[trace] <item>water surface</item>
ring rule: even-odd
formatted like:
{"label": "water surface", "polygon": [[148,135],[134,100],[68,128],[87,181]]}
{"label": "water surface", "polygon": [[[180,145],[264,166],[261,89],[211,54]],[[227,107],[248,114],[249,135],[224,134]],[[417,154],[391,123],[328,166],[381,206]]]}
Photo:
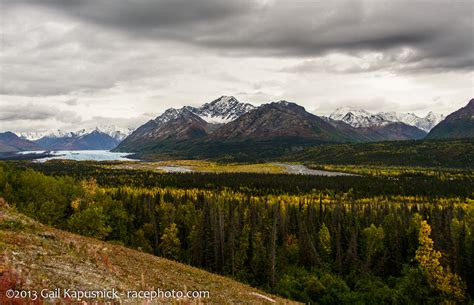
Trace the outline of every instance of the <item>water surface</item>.
{"label": "water surface", "polygon": [[[36,159],[35,162],[45,162],[45,161],[58,159],[63,160],[88,161],[138,161],[126,157],[132,154],[130,153],[117,152],[113,152],[106,150],[73,150],[75,151],[67,150],[62,150],[60,151],[52,151],[48,152],[50,156]],[[28,154],[36,154],[43,153],[45,152],[31,151],[23,151],[19,153],[23,155]]]}
{"label": "water surface", "polygon": [[304,165],[294,164],[290,164],[279,163],[275,164],[281,166],[285,168],[285,173],[292,174],[312,175],[321,176],[358,176],[353,174],[341,172],[336,172],[310,169]]}

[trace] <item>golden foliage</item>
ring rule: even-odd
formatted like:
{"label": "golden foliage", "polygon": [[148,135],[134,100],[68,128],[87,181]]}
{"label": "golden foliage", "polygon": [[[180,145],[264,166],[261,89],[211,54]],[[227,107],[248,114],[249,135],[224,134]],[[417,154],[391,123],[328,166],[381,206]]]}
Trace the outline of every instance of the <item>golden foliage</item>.
{"label": "golden foliage", "polygon": [[426,273],[428,281],[432,288],[438,290],[441,294],[447,298],[444,302],[449,303],[455,300],[458,301],[463,301],[465,297],[464,284],[461,279],[457,274],[453,273],[447,268],[445,269],[441,264],[440,260],[442,256],[441,252],[434,249],[434,243],[430,236],[431,232],[431,228],[425,219],[420,222],[419,235],[419,248],[417,249],[415,258],[419,263],[421,267]]}

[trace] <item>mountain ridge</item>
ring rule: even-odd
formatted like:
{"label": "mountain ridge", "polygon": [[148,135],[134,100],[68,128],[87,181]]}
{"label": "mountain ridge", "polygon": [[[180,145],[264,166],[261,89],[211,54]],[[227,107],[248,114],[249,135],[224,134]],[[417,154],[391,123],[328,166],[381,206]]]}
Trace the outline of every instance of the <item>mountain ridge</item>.
{"label": "mountain ridge", "polygon": [[474,138],[474,98],[468,102],[466,106],[461,108],[447,116],[446,119],[441,122],[431,130],[427,137],[429,139],[457,138]]}
{"label": "mountain ridge", "polygon": [[[162,290],[197,291],[208,291],[210,296],[199,299],[155,299],[148,304],[175,303],[214,303],[219,304],[248,302],[254,304],[278,303],[283,304],[300,304],[300,303],[272,295],[229,278],[202,270],[194,267],[116,244],[102,241],[56,229],[42,224],[10,208],[4,203],[4,199],[0,197],[0,218],[3,255],[0,259],[3,274],[2,283],[6,288],[17,288],[27,282],[27,288],[39,291],[45,288],[45,278],[49,287],[78,287],[84,290],[110,289],[115,287],[119,292],[130,290],[153,290],[157,288]],[[139,300],[121,299],[126,304],[136,304]],[[10,304],[4,295],[0,295],[0,303]],[[29,304],[33,302],[19,299],[15,304]],[[72,300],[60,300],[68,303]],[[50,300],[43,300],[48,305]],[[38,304],[43,304],[41,298]],[[19,247],[19,240],[23,246]],[[8,275],[12,275],[10,281]]]}
{"label": "mountain ridge", "polygon": [[38,150],[42,148],[35,143],[21,138],[15,134],[11,132],[0,133],[0,152],[14,152],[28,150]]}
{"label": "mountain ridge", "polygon": [[[280,152],[301,149],[306,146],[327,143],[362,142],[416,140],[425,138],[427,130],[444,116],[429,112],[423,119],[411,113],[381,112],[374,114],[359,108],[349,107],[340,108],[328,116],[318,116],[305,110],[305,108],[297,104],[283,100],[278,102],[263,104],[257,107],[247,103],[241,103],[233,96],[222,96],[199,107],[187,106],[178,109],[169,108],[160,115],[140,126],[122,140],[112,137],[113,132],[123,133],[118,127],[109,127],[105,133],[100,130],[107,128],[81,129],[75,132],[64,132],[59,130],[51,135],[34,141],[46,149],[62,150],[71,149],[112,149],[119,151],[142,153],[158,152],[165,153],[183,153],[188,157],[205,157],[209,154],[213,156],[223,147],[226,154],[234,155],[239,153],[239,148],[249,152],[256,149],[262,144],[268,152],[274,147]],[[448,118],[455,120],[452,113]],[[471,107],[473,100],[466,107]],[[246,149],[241,145],[249,145]]]}
{"label": "mountain ridge", "polygon": [[37,140],[33,141],[41,147],[46,150],[109,150],[114,148],[118,145],[119,141],[118,141],[109,135],[96,129],[91,132],[83,134],[71,134],[67,136],[63,137],[43,137]]}
{"label": "mountain ridge", "polygon": [[89,134],[95,131],[99,131],[110,136],[118,141],[122,141],[126,137],[134,130],[130,128],[121,128],[117,126],[111,125],[101,125],[91,128],[84,128],[73,131],[67,131],[58,129],[51,131],[39,131],[19,132],[18,135],[20,137],[30,141],[35,141],[45,137],[52,138],[61,138],[79,136]]}
{"label": "mountain ridge", "polygon": [[[423,138],[427,133],[415,127],[399,122],[389,122],[379,126],[356,128],[342,121],[337,121],[307,112],[305,108],[297,104],[283,100],[261,105],[257,107],[245,107],[233,97],[222,97],[212,102],[204,104],[201,108],[195,108],[187,106],[179,109],[168,109],[163,114],[139,127],[133,133],[117,146],[116,151],[135,152],[144,155],[157,154],[161,157],[172,155],[181,158],[202,158],[240,155],[243,160],[247,156],[276,156],[308,146],[327,143],[364,142],[390,140],[410,140]],[[236,118],[227,123],[210,123],[198,116],[196,109],[203,109],[210,105],[220,103],[220,106],[230,101],[230,106],[224,109],[232,108],[237,104],[239,109],[244,109],[243,114],[235,115]]]}

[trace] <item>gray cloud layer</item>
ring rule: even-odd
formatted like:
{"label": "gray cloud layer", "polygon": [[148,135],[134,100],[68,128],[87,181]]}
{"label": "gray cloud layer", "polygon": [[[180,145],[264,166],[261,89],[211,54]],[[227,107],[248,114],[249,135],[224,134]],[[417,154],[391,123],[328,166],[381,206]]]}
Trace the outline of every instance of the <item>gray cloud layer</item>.
{"label": "gray cloud layer", "polygon": [[25,121],[37,121],[53,119],[60,122],[65,122],[69,123],[80,122],[80,117],[72,111],[62,111],[55,107],[40,105],[30,104],[10,105],[2,105],[2,108],[0,112],[0,121],[8,122],[24,120]]}
{"label": "gray cloud layer", "polygon": [[351,0],[321,1],[308,0],[290,1],[278,0],[270,1],[246,0],[232,1],[210,0],[120,0],[8,0],[5,5],[34,5],[53,9],[77,19],[108,27],[133,37],[172,40],[224,51],[231,55],[286,56],[317,56],[336,51],[344,52],[384,51],[401,52],[401,48],[409,48],[414,51],[407,60],[415,69],[472,69],[474,65],[473,31],[474,3],[468,0],[449,1],[441,0],[425,0],[415,1],[397,0],[393,1]]}
{"label": "gray cloud layer", "polygon": [[[357,105],[374,110],[414,110],[423,109],[447,112],[463,105],[474,93],[474,2],[470,0],[295,0],[1,0],[0,97],[0,119],[8,130],[20,125],[23,130],[33,126],[57,128],[57,123],[86,124],[105,121],[104,117],[117,118],[114,122],[129,118],[128,125],[142,120],[145,112],[156,114],[169,107],[203,103],[224,94],[233,94],[245,101],[257,104],[283,98],[293,100],[318,113],[326,113],[338,106]],[[438,105],[431,102],[436,96],[442,101]]]}

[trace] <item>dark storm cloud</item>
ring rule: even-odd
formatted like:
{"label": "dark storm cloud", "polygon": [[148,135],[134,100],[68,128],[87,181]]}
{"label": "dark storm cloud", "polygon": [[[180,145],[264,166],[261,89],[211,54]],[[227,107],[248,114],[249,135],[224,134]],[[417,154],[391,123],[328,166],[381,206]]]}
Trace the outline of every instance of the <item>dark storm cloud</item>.
{"label": "dark storm cloud", "polygon": [[40,121],[53,119],[60,122],[79,122],[80,120],[79,116],[71,111],[62,111],[55,107],[43,105],[29,103],[27,104],[14,104],[2,105],[0,111],[0,121],[8,122],[23,121]]}
{"label": "dark storm cloud", "polygon": [[368,0],[354,1],[317,1],[311,0],[287,1],[279,0],[269,1],[247,0],[232,1],[212,0],[122,0],[8,0],[5,5],[29,4],[51,8],[80,20],[120,31],[131,37],[141,37],[154,40],[173,40],[224,51],[233,56],[290,56],[317,57],[333,52],[384,52],[406,48],[414,50],[410,65],[412,71],[435,69],[447,70],[470,69],[474,67],[474,27],[472,21],[474,17],[474,2],[468,0],[452,1],[438,0],[402,1],[372,1]]}
{"label": "dark storm cloud", "polygon": [[242,14],[249,11],[254,8],[253,3],[249,0],[230,1],[214,0],[201,0],[197,1],[185,0],[122,0],[120,1],[112,0],[5,0],[10,5],[34,5],[48,7],[64,12],[80,19],[85,19],[96,23],[124,29],[126,31],[145,31],[145,35],[151,31],[178,26],[183,26],[196,23],[228,18],[232,16]]}

